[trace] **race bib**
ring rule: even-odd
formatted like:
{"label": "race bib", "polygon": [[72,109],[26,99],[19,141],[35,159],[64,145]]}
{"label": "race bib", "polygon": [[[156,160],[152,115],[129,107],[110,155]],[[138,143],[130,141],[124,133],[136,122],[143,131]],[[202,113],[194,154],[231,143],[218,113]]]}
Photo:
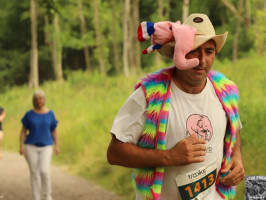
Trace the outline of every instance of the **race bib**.
{"label": "race bib", "polygon": [[200,168],[194,171],[189,172],[189,173],[178,175],[176,178],[176,183],[181,196],[182,200],[186,200],[199,199],[204,197],[210,192],[214,189],[214,184],[216,180],[217,167],[216,162],[215,162]]}

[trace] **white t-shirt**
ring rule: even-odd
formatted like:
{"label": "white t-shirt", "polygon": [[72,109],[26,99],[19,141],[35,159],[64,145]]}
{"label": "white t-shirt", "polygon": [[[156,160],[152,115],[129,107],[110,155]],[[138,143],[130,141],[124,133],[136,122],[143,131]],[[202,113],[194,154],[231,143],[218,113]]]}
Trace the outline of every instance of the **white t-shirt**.
{"label": "white t-shirt", "polygon": [[[211,163],[215,164],[217,168],[217,174],[220,168],[222,162],[223,154],[224,138],[226,129],[227,121],[226,115],[211,83],[208,78],[205,88],[198,94],[188,94],[178,88],[172,80],[171,87],[171,97],[166,135],[166,143],[167,149],[174,147],[176,143],[194,133],[206,140],[206,157],[204,162],[191,164],[183,166],[166,167],[162,185],[161,200],[181,200],[181,196],[177,187],[176,178],[178,176],[192,172]],[[137,144],[143,130],[145,119],[144,113],[146,108],[146,100],[142,88],[140,87],[127,99],[126,103],[122,106],[113,123],[111,133],[115,135],[119,141]],[[215,190],[215,184],[213,184],[209,190],[209,193],[203,198],[199,198],[197,199],[212,200],[218,200],[222,199]],[[136,200],[143,200],[142,196],[137,191]]]}

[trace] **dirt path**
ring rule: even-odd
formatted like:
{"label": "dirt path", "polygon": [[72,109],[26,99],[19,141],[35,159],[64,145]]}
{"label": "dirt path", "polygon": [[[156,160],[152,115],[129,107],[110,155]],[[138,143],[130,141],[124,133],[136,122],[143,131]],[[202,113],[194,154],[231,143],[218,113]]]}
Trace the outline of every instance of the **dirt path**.
{"label": "dirt path", "polygon": [[[31,193],[29,177],[29,170],[24,157],[14,153],[10,153],[4,152],[3,157],[0,161],[0,200],[31,200]],[[52,178],[53,200],[120,200],[119,197],[85,180],[85,179],[68,174],[56,167],[52,166]]]}

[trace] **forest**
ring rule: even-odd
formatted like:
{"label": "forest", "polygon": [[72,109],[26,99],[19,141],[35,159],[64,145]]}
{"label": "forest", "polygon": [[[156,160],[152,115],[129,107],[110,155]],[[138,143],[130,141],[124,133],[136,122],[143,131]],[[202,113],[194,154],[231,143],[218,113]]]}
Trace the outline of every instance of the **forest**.
{"label": "forest", "polygon": [[26,84],[30,87],[36,88],[46,80],[60,81],[67,80],[68,74],[75,70],[81,70],[85,73],[98,73],[108,76],[114,76],[122,73],[126,77],[134,73],[153,66],[159,66],[163,63],[168,63],[172,61],[154,53],[150,55],[142,55],[141,50],[148,46],[147,42],[141,45],[137,40],[137,29],[139,22],[148,21],[156,22],[166,20],[171,21],[184,20],[191,13],[204,13],[209,16],[216,29],[217,34],[228,31],[229,35],[226,44],[218,58],[222,60],[227,59],[233,62],[242,57],[247,57],[252,50],[259,55],[265,54],[266,48],[266,0],[205,0],[201,1],[193,0],[147,0],[143,1],[135,0],[60,0],[0,0],[0,54],[0,91],[13,86]]}

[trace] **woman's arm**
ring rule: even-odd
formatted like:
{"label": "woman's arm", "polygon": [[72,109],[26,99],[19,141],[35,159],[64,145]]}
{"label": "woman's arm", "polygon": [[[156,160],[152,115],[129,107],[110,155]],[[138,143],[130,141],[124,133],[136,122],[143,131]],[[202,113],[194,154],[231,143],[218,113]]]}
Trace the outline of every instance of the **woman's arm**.
{"label": "woman's arm", "polygon": [[26,135],[27,130],[23,125],[20,133],[20,151],[19,151],[22,156],[24,153],[24,143]]}
{"label": "woman's arm", "polygon": [[54,143],[54,150],[56,155],[58,155],[60,153],[59,148],[58,135],[58,131],[56,127],[53,132],[51,133],[53,133]]}

